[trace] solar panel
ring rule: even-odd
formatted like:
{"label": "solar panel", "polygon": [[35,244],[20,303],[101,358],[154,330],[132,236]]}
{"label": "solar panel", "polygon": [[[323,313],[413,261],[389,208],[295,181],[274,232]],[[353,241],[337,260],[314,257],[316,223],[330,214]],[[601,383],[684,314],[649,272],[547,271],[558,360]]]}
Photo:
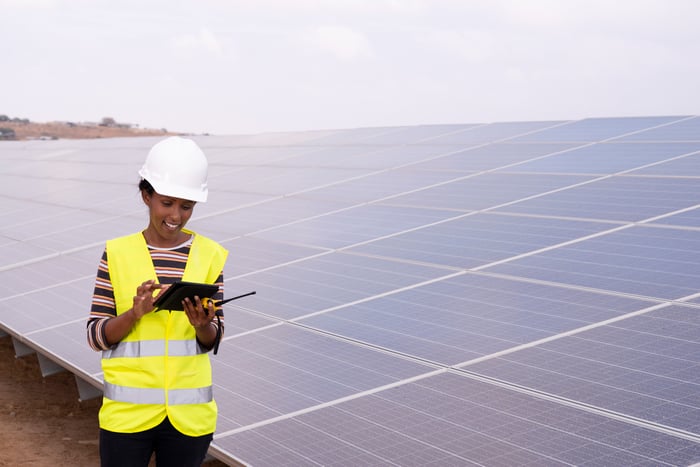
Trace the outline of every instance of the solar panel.
{"label": "solar panel", "polygon": [[580,286],[669,300],[675,300],[696,294],[700,271],[697,267],[698,245],[699,240],[695,231],[684,229],[674,229],[633,226],[593,238],[488,267],[487,271],[540,280],[548,280]]}
{"label": "solar panel", "polygon": [[[528,134],[514,139],[519,142],[530,141],[590,142],[596,142],[619,138],[624,139],[628,138],[634,139],[637,133],[651,131],[655,133],[657,129],[667,125],[672,128],[685,128],[686,124],[682,123],[683,117],[630,117],[626,118],[590,118],[555,126],[545,130]],[[658,130],[663,133],[668,130]]]}
{"label": "solar panel", "polygon": [[[524,163],[505,169],[509,171],[526,172],[561,173],[579,173],[610,174],[664,162],[670,159],[684,157],[689,154],[700,150],[700,143],[649,143],[641,145],[636,143],[600,143],[598,144],[588,145],[558,154]],[[636,169],[634,173],[642,172],[646,169]]]}
{"label": "solar panel", "polygon": [[446,170],[456,172],[478,172],[514,166],[525,161],[548,157],[554,154],[565,151],[578,146],[577,144],[545,143],[516,144],[505,142],[478,146],[468,149],[458,148],[459,150],[446,153],[423,162],[418,162],[410,167],[433,170]]}
{"label": "solar panel", "polygon": [[[514,353],[507,356],[467,367],[468,371],[496,378],[565,398],[570,398],[580,402],[689,433],[697,433],[700,428],[700,409],[697,405],[697,387],[700,382],[700,366],[696,357],[700,351],[700,327],[696,309],[676,305],[655,310],[581,333],[577,335],[539,345],[535,349]],[[528,370],[523,372],[517,370],[524,367]],[[533,358],[532,351],[538,354]]]}
{"label": "solar panel", "polygon": [[700,119],[696,116],[688,116],[688,117],[675,121],[671,119],[660,125],[654,126],[635,133],[618,137],[622,141],[700,141]]}
{"label": "solar panel", "polygon": [[590,180],[588,176],[574,175],[524,174],[520,175],[496,173],[487,173],[468,176],[441,185],[429,187],[423,190],[398,195],[391,198],[391,203],[421,207],[430,207],[465,211],[476,210],[492,209],[496,206],[519,202],[524,199],[551,191],[555,191]]}
{"label": "solar panel", "polygon": [[683,177],[692,176],[697,173],[700,166],[700,154],[695,153],[683,157],[675,158],[669,161],[638,169],[631,173],[635,175],[671,176]]}
{"label": "solar panel", "polygon": [[700,200],[700,187],[694,179],[658,178],[651,187],[646,177],[633,177],[616,176],[601,178],[570,187],[560,192],[544,193],[532,198],[512,203],[497,210],[506,212],[617,221],[646,221],[695,206]]}
{"label": "solar panel", "polygon": [[627,298],[523,281],[516,281],[478,274],[465,274],[302,319],[299,323],[337,335],[342,335],[364,343],[444,366],[452,366],[548,338],[653,305],[632,297]]}
{"label": "solar panel", "polygon": [[472,213],[466,214],[452,213],[457,215],[443,222],[404,232],[400,231],[388,238],[382,238],[349,248],[350,252],[362,253],[460,268],[470,268],[481,267],[526,253],[560,244],[614,227],[607,224],[576,220],[547,218],[547,219],[518,216],[510,216],[485,213]]}
{"label": "solar panel", "polygon": [[[395,128],[391,131],[368,137],[363,141],[371,144],[394,145],[400,145],[422,143],[427,143],[432,145],[435,140],[443,138],[449,135],[461,134],[472,128],[478,127],[478,124],[460,125],[455,124],[453,125],[424,125]],[[357,142],[356,138],[353,143]]]}
{"label": "solar panel", "polygon": [[674,460],[693,458],[696,443],[560,404],[453,374],[442,374],[437,376],[293,417],[243,431],[236,431],[216,441],[228,453],[238,453],[241,459],[253,458],[265,465],[334,465],[341,459],[357,465],[379,465],[389,463],[400,465],[604,465],[673,464]]}
{"label": "solar panel", "polygon": [[[223,461],[257,465],[687,465],[700,462],[700,257],[700,136],[700,119],[693,116],[654,116],[567,121],[429,125],[222,136],[195,136],[210,160],[210,201],[197,205],[189,227],[222,243],[231,252],[224,270],[227,296],[257,290],[257,295],[226,305],[226,335],[217,356],[212,356],[219,421],[210,453]],[[144,228],[147,214],[136,187],[138,170],[157,137],[90,140],[22,141],[0,143],[0,329],[10,334],[19,348],[30,348],[77,375],[81,398],[97,395],[103,384],[98,354],[86,348],[85,327],[98,262],[107,239]]]}

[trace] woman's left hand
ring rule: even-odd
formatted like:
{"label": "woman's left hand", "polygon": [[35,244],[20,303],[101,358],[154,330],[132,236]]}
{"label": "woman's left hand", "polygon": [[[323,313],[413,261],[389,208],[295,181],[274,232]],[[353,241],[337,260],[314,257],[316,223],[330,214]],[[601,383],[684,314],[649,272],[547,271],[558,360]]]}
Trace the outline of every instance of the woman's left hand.
{"label": "woman's left hand", "polygon": [[189,321],[195,329],[202,329],[211,322],[215,315],[215,308],[212,300],[207,300],[206,306],[197,295],[193,301],[188,298],[183,299],[183,308],[188,317]]}

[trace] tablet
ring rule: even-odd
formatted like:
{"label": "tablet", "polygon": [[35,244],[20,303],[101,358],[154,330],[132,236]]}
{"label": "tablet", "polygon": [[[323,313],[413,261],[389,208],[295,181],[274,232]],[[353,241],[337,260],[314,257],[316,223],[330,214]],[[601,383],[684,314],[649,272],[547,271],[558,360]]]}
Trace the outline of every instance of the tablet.
{"label": "tablet", "polygon": [[155,310],[167,310],[184,311],[182,301],[188,297],[194,304],[194,297],[197,296],[201,299],[210,298],[219,290],[219,286],[214,284],[198,283],[179,281],[172,284],[154,303]]}

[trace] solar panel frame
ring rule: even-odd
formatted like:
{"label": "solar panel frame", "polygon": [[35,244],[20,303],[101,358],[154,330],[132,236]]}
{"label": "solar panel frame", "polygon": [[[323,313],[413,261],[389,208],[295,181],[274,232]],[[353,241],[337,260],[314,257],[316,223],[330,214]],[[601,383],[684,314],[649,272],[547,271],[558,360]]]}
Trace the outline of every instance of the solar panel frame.
{"label": "solar panel frame", "polygon": [[[221,460],[263,465],[373,464],[550,465],[682,465],[700,461],[698,342],[697,244],[699,119],[693,116],[651,117],[370,128],[230,136],[194,136],[210,159],[211,198],[198,206],[189,226],[221,243],[232,252],[225,270],[227,295],[257,290],[256,296],[225,306],[227,331],[219,354],[212,359],[221,418],[210,452]],[[98,353],[88,352],[84,332],[96,267],[106,239],[144,228],[148,215],[138,196],[136,172],[158,137],[74,141],[1,142],[0,149],[0,211],[7,220],[0,229],[0,329],[98,388],[102,385]],[[29,305],[31,313],[15,313]]]}

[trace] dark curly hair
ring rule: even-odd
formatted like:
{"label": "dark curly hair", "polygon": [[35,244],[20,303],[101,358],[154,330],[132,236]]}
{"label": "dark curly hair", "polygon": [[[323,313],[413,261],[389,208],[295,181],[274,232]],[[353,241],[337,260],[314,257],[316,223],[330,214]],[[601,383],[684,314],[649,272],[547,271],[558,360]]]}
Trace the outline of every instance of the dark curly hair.
{"label": "dark curly hair", "polygon": [[138,186],[140,191],[144,192],[145,190],[148,195],[152,196],[155,191],[152,185],[145,179],[141,179]]}

